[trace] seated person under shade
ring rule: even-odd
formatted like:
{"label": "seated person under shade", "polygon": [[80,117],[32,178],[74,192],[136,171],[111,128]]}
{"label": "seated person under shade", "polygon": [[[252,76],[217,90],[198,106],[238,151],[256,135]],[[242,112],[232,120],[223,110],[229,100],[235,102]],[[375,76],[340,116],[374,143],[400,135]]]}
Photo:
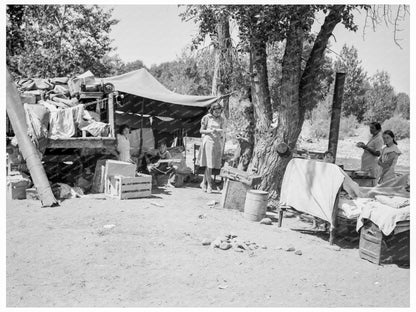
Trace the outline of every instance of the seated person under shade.
{"label": "seated person under shade", "polygon": [[158,150],[155,156],[151,158],[147,155],[146,158],[146,162],[149,164],[148,167],[149,172],[152,176],[152,182],[153,186],[158,186],[157,176],[162,175],[168,175],[168,181],[167,186],[172,186],[169,181],[171,177],[172,178],[176,171],[174,166],[171,165],[173,164],[167,160],[172,159],[171,155],[167,149],[167,145],[165,140],[161,140],[158,144]]}

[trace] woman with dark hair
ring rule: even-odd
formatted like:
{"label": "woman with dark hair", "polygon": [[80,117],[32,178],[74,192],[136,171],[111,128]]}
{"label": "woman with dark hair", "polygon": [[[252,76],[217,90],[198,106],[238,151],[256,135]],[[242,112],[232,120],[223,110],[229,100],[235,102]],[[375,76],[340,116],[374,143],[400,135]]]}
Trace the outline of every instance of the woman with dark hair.
{"label": "woman with dark hair", "polygon": [[378,164],[378,158],[381,154],[381,152],[383,145],[383,139],[381,133],[381,127],[380,123],[376,122],[371,122],[369,128],[370,126],[370,132],[372,136],[366,145],[362,142],[357,142],[357,147],[361,147],[364,151],[361,158],[361,171],[368,171],[374,178],[378,178],[380,173],[380,168]]}
{"label": "woman with dark hair", "polygon": [[130,128],[129,126],[124,124],[119,127],[119,132],[117,135],[117,144],[118,160],[126,162],[134,163],[131,159],[130,150],[130,142],[129,140]]}
{"label": "woman with dark hair", "polygon": [[212,169],[220,169],[222,165],[222,144],[223,136],[224,120],[221,116],[222,106],[217,102],[212,104],[209,110],[209,113],[202,118],[200,132],[202,136],[202,144],[199,152],[198,159],[199,167],[206,167],[201,186],[202,190],[208,193],[212,193],[211,177]]}
{"label": "woman with dark hair", "polygon": [[402,152],[398,149],[394,134],[391,130],[387,130],[383,132],[383,140],[386,146],[382,150],[381,155],[378,161],[378,165],[382,168],[382,171],[378,182],[379,184],[384,183],[395,178],[395,168],[398,158],[401,153]]}

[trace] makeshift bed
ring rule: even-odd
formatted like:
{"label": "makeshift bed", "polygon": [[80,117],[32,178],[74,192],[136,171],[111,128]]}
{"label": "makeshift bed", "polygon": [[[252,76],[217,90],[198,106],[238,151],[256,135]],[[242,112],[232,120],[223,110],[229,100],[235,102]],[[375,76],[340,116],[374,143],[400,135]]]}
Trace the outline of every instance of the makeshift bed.
{"label": "makeshift bed", "polygon": [[330,244],[333,244],[338,224],[348,222],[355,224],[358,232],[366,219],[375,223],[385,235],[391,234],[396,227],[406,230],[410,221],[409,202],[409,194],[403,186],[387,187],[359,187],[338,165],[312,160],[299,159],[295,158],[290,161],[286,169],[282,184],[279,208],[279,226],[281,226],[284,211],[290,209],[316,217],[329,223],[330,227]]}

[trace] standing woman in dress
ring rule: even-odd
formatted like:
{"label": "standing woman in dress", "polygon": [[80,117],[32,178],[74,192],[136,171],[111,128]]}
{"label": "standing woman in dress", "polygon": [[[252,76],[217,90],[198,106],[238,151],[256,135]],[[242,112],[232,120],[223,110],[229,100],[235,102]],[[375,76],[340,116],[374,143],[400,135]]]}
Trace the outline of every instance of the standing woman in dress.
{"label": "standing woman in dress", "polygon": [[220,169],[222,165],[222,144],[224,132],[224,120],[221,116],[222,110],[222,106],[217,102],[212,104],[209,110],[209,113],[202,118],[200,132],[202,136],[202,143],[198,158],[199,165],[206,168],[201,185],[202,190],[208,193],[212,193],[212,185],[211,179],[212,169]]}
{"label": "standing woman in dress", "polygon": [[383,132],[383,140],[386,146],[382,150],[381,155],[378,161],[378,163],[382,169],[381,176],[380,174],[379,184],[395,179],[395,167],[398,158],[401,153],[397,146],[397,142],[395,140],[395,136],[391,130],[387,130]]}

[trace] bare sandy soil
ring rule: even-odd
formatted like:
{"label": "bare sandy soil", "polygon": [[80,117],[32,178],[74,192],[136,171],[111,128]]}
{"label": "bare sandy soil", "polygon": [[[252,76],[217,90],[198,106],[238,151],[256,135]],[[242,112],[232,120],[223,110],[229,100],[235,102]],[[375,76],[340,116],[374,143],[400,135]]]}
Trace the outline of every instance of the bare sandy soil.
{"label": "bare sandy soil", "polygon": [[[213,201],[220,201],[220,193],[205,194],[194,184],[183,188],[159,189],[151,198],[121,201],[98,194],[79,199],[64,200],[57,208],[40,208],[40,201],[7,199],[7,307],[179,307],[409,307],[410,270],[392,265],[379,266],[359,258],[357,234],[348,239],[339,236],[335,245],[342,247],[339,251],[329,248],[327,233],[304,233],[291,229],[311,226],[296,218],[285,217],[281,229],[276,225],[264,225],[246,220],[240,212],[207,205]],[[344,163],[346,168],[358,169],[361,150],[355,147],[355,142],[367,140],[368,128],[357,129],[357,136],[341,141],[338,147],[338,163]],[[239,253],[231,249],[225,251],[201,245],[204,239],[212,240],[233,232],[240,240],[255,242],[260,248]],[[403,154],[399,159],[398,169],[409,170],[409,139],[398,142]],[[309,142],[303,141],[300,147],[318,151],[326,151],[327,140]],[[193,155],[193,142],[189,142],[187,162],[191,167]],[[289,246],[301,251],[301,255],[286,251]]]}
{"label": "bare sandy soil", "polygon": [[[208,203],[220,200],[220,193],[205,194],[193,184],[186,187],[166,190],[161,188],[150,198],[121,201],[94,194],[81,199],[67,199],[56,208],[41,208],[39,200],[7,200],[7,307],[14,307],[183,307],[409,307],[409,269],[391,265],[379,266],[361,259],[358,254],[358,242],[338,239],[336,245],[343,247],[338,251],[329,248],[328,235],[307,234],[290,229],[309,225],[295,218],[285,218],[281,229],[276,224],[266,225],[246,220],[238,210],[225,210]],[[231,232],[244,241],[254,242],[260,247],[251,251],[236,252],[232,249],[226,250],[215,249],[201,244],[202,239],[213,239]],[[284,249],[290,245],[302,252],[301,256]]]}

